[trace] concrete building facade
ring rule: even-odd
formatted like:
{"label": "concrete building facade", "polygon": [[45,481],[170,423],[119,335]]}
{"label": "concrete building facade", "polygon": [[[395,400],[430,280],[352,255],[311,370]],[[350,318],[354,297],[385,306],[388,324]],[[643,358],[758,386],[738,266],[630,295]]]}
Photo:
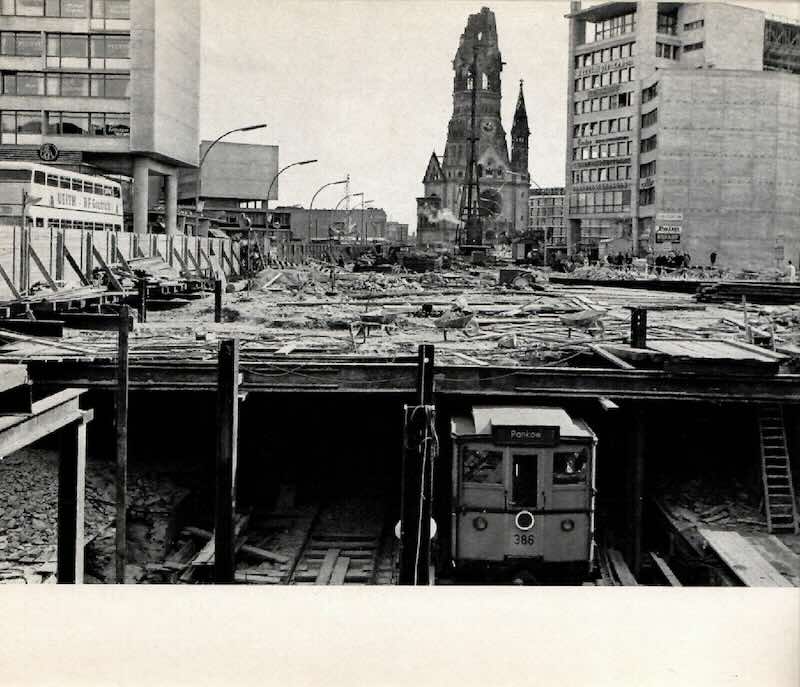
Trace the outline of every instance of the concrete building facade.
{"label": "concrete building facade", "polygon": [[[429,159],[423,180],[425,195],[417,199],[417,242],[423,245],[452,246],[465,212],[467,173],[470,158],[471,138],[476,137],[475,158],[480,194],[480,206],[484,217],[485,241],[491,243],[502,235],[512,236],[522,232],[527,228],[529,177],[528,166],[530,133],[521,83],[511,134],[511,155],[501,119],[501,72],[504,65],[498,45],[498,36],[493,12],[484,6],[479,13],[470,15],[453,62],[453,113],[449,122],[444,153],[441,158],[434,152]],[[475,93],[475,131],[472,130],[473,84]],[[478,72],[473,76],[473,60]]]}
{"label": "concrete building facade", "polygon": [[635,254],[678,252],[691,254],[694,263],[707,263],[710,253],[716,252],[720,264],[741,268],[780,268],[785,260],[800,257],[800,221],[796,204],[800,190],[800,26],[768,18],[760,11],[718,3],[609,2],[582,9],[574,2],[570,16],[570,41],[566,183],[566,234],[569,251],[596,257],[601,241],[623,238]]}
{"label": "concrete building facade", "polygon": [[566,245],[564,219],[564,187],[540,188],[530,188],[528,234],[531,241],[542,251],[545,261],[550,257],[554,257],[566,251]]}
{"label": "concrete building facade", "polygon": [[93,167],[99,172],[133,177],[133,228],[138,234],[148,232],[149,181],[152,174],[163,178],[166,199],[165,228],[168,234],[176,231],[178,170],[197,165],[199,112],[200,4],[197,0],[1,0],[0,5],[0,83],[0,159],[39,160],[42,144],[54,144],[59,157],[45,161],[54,165]]}

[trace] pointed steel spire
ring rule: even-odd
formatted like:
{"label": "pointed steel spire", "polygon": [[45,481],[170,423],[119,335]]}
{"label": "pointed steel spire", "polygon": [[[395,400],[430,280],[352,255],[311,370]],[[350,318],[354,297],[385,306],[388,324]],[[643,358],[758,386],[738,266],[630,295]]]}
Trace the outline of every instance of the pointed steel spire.
{"label": "pointed steel spire", "polygon": [[516,135],[528,136],[530,133],[523,91],[523,79],[520,79],[520,86],[511,133],[512,133],[512,137]]}

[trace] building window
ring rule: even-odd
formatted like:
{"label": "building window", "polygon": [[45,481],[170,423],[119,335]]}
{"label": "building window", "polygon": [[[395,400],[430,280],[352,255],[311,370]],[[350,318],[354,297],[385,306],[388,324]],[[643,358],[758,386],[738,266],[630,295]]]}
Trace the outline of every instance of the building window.
{"label": "building window", "polygon": [[88,0],[46,0],[45,5],[45,12],[46,16],[61,17],[83,18],[88,16]]}
{"label": "building window", "polygon": [[629,13],[624,15],[608,19],[594,24],[595,32],[594,31],[595,41],[603,40],[607,38],[612,38],[627,33],[632,33],[635,29],[635,13]]}
{"label": "building window", "polygon": [[8,56],[34,56],[38,57],[42,55],[42,42],[40,33],[26,32],[13,32],[3,31],[0,35],[0,54]]}
{"label": "building window", "polygon": [[22,144],[39,143],[41,134],[41,117],[39,111],[1,111],[0,116],[0,143],[7,144]]}
{"label": "building window", "polygon": [[684,53],[698,50],[703,49],[704,43],[701,41],[696,43],[688,44],[683,46]]}
{"label": "building window", "polygon": [[647,103],[658,95],[658,81],[647,88],[642,90],[642,95],[641,100],[642,104]]}
{"label": "building window", "polygon": [[704,18],[699,20],[694,21],[687,23],[685,23],[683,28],[686,31],[702,28],[704,25]]}
{"label": "building window", "polygon": [[650,112],[643,114],[641,118],[641,127],[644,128],[652,126],[657,122],[658,118],[658,109],[655,109]]}
{"label": "building window", "polygon": [[2,94],[7,95],[44,95],[44,79],[42,73],[7,72],[2,73]]}
{"label": "building window", "polygon": [[129,19],[130,15],[130,0],[92,0],[92,18],[119,19]]}
{"label": "building window", "polygon": [[644,206],[653,204],[655,200],[655,187],[651,187],[646,189],[641,189],[639,192],[639,205]]}
{"label": "building window", "polygon": [[130,114],[98,113],[47,112],[48,134],[79,136],[85,135],[102,136],[129,136],[130,130]]}
{"label": "building window", "polygon": [[5,15],[28,16],[44,16],[44,0],[0,0],[0,14]]}
{"label": "building window", "polygon": [[656,57],[677,60],[679,57],[679,47],[680,46],[658,42],[656,44]]}
{"label": "building window", "polygon": [[129,51],[130,41],[129,36],[123,35],[47,34],[47,66],[53,68],[123,69],[129,66]]}
{"label": "building window", "polygon": [[657,32],[662,34],[675,35],[677,30],[677,16],[674,14],[670,14],[658,13],[657,18]]}
{"label": "building window", "polygon": [[656,149],[657,145],[657,134],[650,137],[641,140],[640,152],[645,153]]}
{"label": "building window", "polygon": [[640,178],[655,176],[656,172],[656,161],[654,160],[640,166]]}

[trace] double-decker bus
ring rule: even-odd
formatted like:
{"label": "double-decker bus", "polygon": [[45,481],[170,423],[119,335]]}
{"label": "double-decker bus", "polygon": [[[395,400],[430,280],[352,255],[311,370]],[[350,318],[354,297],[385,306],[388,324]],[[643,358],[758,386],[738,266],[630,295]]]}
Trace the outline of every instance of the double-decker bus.
{"label": "double-decker bus", "polygon": [[34,163],[10,161],[2,161],[0,165],[0,226],[21,226],[24,205],[25,225],[29,227],[64,229],[81,229],[121,231],[123,227],[123,207],[120,183],[104,177],[88,175]]}

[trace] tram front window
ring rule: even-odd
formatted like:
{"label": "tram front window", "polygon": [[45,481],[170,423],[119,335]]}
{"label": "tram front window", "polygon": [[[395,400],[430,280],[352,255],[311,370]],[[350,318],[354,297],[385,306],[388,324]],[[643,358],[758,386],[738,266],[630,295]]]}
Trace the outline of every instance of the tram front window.
{"label": "tram front window", "polygon": [[587,455],[586,448],[580,451],[570,452],[555,452],[553,462],[553,484],[576,484],[583,483],[586,477]]}
{"label": "tram front window", "polygon": [[475,449],[471,448],[465,448],[463,453],[462,472],[462,478],[463,482],[494,484],[503,484],[503,455],[501,451]]}
{"label": "tram front window", "polygon": [[518,506],[535,507],[537,504],[537,495],[538,455],[532,454],[513,455],[513,503]]}

